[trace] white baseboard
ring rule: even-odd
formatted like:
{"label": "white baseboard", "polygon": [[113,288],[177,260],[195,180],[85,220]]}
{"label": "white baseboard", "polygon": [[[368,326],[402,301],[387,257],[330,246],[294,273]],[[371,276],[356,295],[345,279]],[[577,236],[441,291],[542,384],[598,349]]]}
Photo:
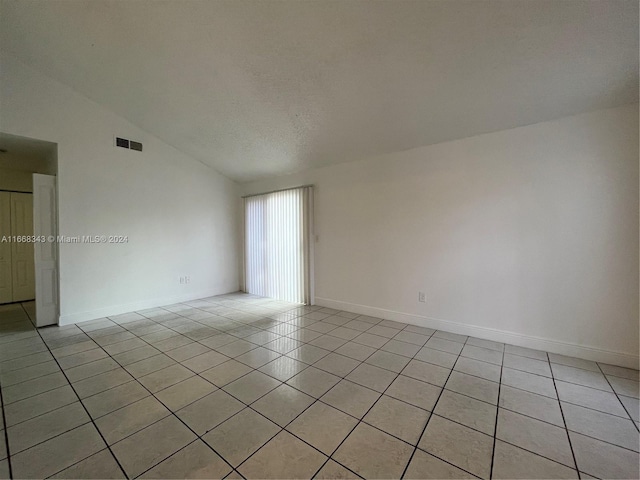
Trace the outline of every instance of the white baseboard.
{"label": "white baseboard", "polygon": [[110,306],[94,310],[77,313],[61,315],[59,319],[59,326],[79,323],[106,317],[152,308],[200,299],[232,292],[230,291],[214,291],[208,291],[185,294],[171,297],[164,297],[140,301],[124,304]]}
{"label": "white baseboard", "polygon": [[380,308],[356,304],[324,298],[316,297],[315,304],[321,306],[410,324],[494,341],[559,354],[570,356],[603,363],[637,369],[640,362],[640,356],[601,349],[539,337],[525,335],[507,331],[460,323],[439,319],[394,311]]}

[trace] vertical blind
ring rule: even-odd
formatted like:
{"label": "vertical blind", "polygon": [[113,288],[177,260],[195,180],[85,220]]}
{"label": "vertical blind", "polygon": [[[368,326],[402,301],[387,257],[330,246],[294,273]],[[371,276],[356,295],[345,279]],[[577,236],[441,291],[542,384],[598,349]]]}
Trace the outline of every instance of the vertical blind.
{"label": "vertical blind", "polygon": [[245,275],[244,288],[246,292],[259,295],[296,303],[310,303],[310,247],[312,187],[307,186],[264,194],[244,198],[245,216],[245,242],[244,257]]}

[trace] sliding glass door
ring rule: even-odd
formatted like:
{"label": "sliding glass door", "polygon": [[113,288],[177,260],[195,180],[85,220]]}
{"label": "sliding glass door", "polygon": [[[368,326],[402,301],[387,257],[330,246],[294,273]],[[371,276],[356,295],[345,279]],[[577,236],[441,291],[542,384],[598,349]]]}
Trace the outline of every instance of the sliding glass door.
{"label": "sliding glass door", "polygon": [[244,290],[249,293],[291,302],[307,304],[311,302],[311,250],[310,246],[311,230],[312,186],[307,186],[247,197],[244,198],[245,219],[244,278]]}

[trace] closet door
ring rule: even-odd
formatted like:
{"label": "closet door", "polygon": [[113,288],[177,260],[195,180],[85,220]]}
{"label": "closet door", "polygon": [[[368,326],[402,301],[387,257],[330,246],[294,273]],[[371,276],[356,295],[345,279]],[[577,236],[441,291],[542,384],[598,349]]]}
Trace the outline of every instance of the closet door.
{"label": "closet door", "polygon": [[12,244],[9,242],[2,242],[2,237],[9,237],[11,234],[11,222],[10,218],[11,206],[11,194],[8,192],[0,192],[0,304],[12,302],[13,297],[12,292],[12,267],[11,256]]}
{"label": "closet door", "polygon": [[[34,254],[34,246],[32,242],[11,242],[13,271],[12,273],[13,287],[13,302],[31,300],[35,299],[35,277]],[[16,237],[25,236],[33,236],[33,195],[25,193],[11,193],[11,234]]]}

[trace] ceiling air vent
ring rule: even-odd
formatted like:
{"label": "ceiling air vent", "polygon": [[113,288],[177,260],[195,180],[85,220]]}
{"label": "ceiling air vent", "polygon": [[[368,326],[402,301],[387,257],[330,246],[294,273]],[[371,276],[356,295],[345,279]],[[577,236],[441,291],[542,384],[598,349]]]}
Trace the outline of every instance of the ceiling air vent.
{"label": "ceiling air vent", "polygon": [[116,138],[116,146],[128,149],[129,147],[129,140],[123,138],[117,137]]}
{"label": "ceiling air vent", "polygon": [[115,146],[127,149],[138,151],[142,151],[143,147],[142,143],[127,139],[119,137],[115,137]]}

